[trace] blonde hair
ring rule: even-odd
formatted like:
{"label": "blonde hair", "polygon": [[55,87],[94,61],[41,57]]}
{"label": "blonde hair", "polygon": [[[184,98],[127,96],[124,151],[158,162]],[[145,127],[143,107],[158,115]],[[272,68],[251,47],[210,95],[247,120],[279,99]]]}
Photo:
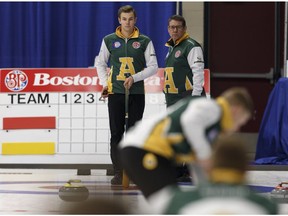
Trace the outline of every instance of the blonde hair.
{"label": "blonde hair", "polygon": [[225,98],[227,102],[231,105],[237,106],[241,106],[243,108],[252,116],[254,115],[254,106],[253,101],[249,93],[246,88],[240,87],[234,87],[224,91],[221,95],[221,97]]}

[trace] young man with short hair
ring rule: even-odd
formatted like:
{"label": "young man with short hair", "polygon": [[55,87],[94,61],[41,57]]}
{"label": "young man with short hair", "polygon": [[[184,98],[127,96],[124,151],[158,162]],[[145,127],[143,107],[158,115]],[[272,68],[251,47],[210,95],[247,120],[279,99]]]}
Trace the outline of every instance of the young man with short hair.
{"label": "young man with short hair", "polygon": [[[124,132],[142,118],[145,106],[145,102],[144,79],[157,73],[158,66],[154,47],[150,38],[140,33],[139,29],[135,26],[137,19],[136,12],[133,7],[129,5],[125,5],[118,9],[118,19],[120,26],[117,27],[115,32],[104,37],[101,46],[99,54],[96,58],[95,63],[100,80],[100,84],[103,85],[102,96],[104,98],[108,97],[109,124],[111,133],[110,146],[110,153],[115,175],[111,181],[112,185],[122,185],[122,170],[119,163],[118,145],[123,136]],[[125,122],[125,116],[127,109],[129,110],[128,126]],[[129,89],[129,96],[128,107],[125,104],[127,93],[126,89]],[[107,71],[108,63],[110,60],[110,71],[108,75]]]}

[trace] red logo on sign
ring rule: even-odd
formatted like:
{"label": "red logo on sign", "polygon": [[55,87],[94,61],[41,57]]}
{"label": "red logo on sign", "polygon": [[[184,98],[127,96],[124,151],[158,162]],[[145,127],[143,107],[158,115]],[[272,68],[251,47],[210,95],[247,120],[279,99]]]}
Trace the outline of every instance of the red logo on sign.
{"label": "red logo on sign", "polygon": [[23,71],[19,70],[14,70],[10,72],[5,76],[5,83],[6,87],[12,91],[21,91],[26,88],[26,87],[28,84],[28,78],[26,74]]}

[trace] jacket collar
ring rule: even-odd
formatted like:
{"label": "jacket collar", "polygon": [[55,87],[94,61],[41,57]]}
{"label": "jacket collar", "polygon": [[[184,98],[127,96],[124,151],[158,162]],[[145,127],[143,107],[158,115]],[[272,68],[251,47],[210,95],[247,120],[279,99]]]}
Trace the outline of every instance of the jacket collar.
{"label": "jacket collar", "polygon": [[219,183],[234,184],[241,184],[245,182],[245,175],[244,173],[237,170],[225,168],[216,168],[212,170],[210,174],[210,180],[215,183]]}
{"label": "jacket collar", "polygon": [[172,46],[176,46],[182,42],[184,40],[188,38],[189,38],[189,34],[186,32],[187,33],[183,33],[185,34],[180,38],[176,40],[175,45],[173,39],[171,38],[166,42],[165,46],[169,47]]}
{"label": "jacket collar", "polygon": [[[136,27],[134,27],[134,29],[132,33],[128,38],[138,38],[140,34],[140,32],[138,28]],[[118,37],[125,39],[125,38],[121,31],[121,26],[119,26],[117,27],[115,32]]]}
{"label": "jacket collar", "polygon": [[221,123],[220,121],[221,126],[225,131],[230,129],[233,128],[234,124],[233,120],[232,113],[231,109],[227,101],[227,100],[222,97],[218,97],[217,99],[216,97],[216,102],[219,104],[222,109],[222,114],[223,112],[221,119]]}

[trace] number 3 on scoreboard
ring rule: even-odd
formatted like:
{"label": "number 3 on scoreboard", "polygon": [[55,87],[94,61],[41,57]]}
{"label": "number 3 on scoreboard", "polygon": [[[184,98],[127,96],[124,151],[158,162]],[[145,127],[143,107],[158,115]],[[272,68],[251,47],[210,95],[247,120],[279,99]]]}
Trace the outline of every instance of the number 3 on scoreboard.
{"label": "number 3 on scoreboard", "polygon": [[[77,93],[73,95],[73,99],[72,103],[79,104],[83,103],[82,102],[82,94]],[[92,93],[88,93],[86,96],[86,101],[84,102],[90,103],[94,103],[95,101],[95,95]],[[68,94],[63,94],[62,97],[64,97],[64,103],[69,103],[68,98]]]}

